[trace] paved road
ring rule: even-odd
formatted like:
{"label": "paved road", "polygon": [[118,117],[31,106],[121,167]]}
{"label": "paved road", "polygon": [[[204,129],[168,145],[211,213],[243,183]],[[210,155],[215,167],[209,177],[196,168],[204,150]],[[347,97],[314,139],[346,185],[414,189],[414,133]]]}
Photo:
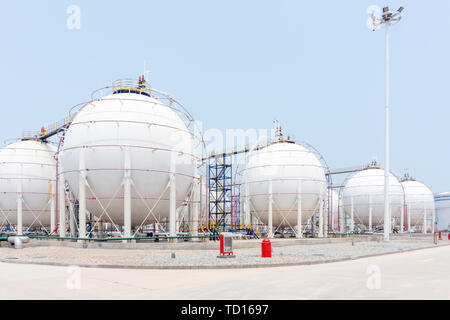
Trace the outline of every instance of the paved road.
{"label": "paved road", "polygon": [[306,266],[250,269],[204,270],[133,270],[90,268],[78,268],[0,263],[0,299],[7,299],[420,299],[450,299],[450,278],[449,274],[450,258],[450,246],[422,250],[335,263]]}

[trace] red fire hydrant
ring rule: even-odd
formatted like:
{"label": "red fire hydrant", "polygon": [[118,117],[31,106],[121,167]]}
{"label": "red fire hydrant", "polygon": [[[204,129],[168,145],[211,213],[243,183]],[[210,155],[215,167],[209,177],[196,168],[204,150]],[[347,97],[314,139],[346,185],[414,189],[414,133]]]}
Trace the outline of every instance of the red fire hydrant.
{"label": "red fire hydrant", "polygon": [[264,238],[261,245],[262,253],[262,257],[265,258],[270,258],[271,256],[271,243],[269,239],[265,238],[265,240]]}
{"label": "red fire hydrant", "polygon": [[439,230],[439,240],[442,240],[441,230],[440,232]]}

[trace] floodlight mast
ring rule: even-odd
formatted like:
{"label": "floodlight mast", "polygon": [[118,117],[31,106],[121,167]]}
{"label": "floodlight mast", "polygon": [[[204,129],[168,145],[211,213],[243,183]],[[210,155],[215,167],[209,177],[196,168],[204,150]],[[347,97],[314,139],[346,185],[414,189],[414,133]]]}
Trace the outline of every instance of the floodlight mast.
{"label": "floodlight mast", "polygon": [[389,193],[389,150],[389,77],[389,68],[390,64],[389,57],[389,29],[390,25],[397,23],[401,20],[402,16],[403,7],[400,7],[395,13],[391,13],[388,7],[384,7],[380,18],[373,14],[371,16],[373,23],[373,30],[379,29],[384,23],[385,27],[385,59],[386,63],[385,68],[385,141],[384,186],[384,241],[389,241],[389,236],[391,229],[391,219]]}

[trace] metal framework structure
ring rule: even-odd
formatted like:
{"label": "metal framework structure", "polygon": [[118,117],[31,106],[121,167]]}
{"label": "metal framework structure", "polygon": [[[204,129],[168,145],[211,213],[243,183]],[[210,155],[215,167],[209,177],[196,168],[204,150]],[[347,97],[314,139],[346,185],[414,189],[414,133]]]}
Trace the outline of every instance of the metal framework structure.
{"label": "metal framework structure", "polygon": [[226,227],[230,225],[231,221],[231,215],[233,211],[233,175],[232,164],[229,157],[228,158],[224,152],[222,155],[216,155],[210,158],[208,162],[208,178],[209,200],[208,208],[209,208],[209,229],[215,229],[220,232],[225,231]]}
{"label": "metal framework structure", "polygon": [[241,198],[240,189],[241,185],[239,184],[234,184],[232,199],[232,215],[231,219],[232,226],[240,226],[241,222],[240,220],[241,210]]}

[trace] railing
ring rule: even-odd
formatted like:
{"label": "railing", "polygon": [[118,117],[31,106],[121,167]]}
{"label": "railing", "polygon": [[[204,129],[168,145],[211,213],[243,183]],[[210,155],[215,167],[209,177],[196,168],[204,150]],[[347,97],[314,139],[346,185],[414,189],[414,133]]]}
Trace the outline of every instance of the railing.
{"label": "railing", "polygon": [[375,169],[381,169],[381,166],[377,164],[371,164],[373,163],[366,165],[362,166],[352,167],[341,168],[330,170],[327,174],[335,175],[336,174],[341,174],[357,172],[362,171],[366,169],[372,168]]}
{"label": "railing", "polygon": [[112,85],[112,89],[113,93],[129,92],[145,94],[146,95],[151,96],[152,92],[150,86],[147,85],[145,80],[127,79],[119,79],[121,80],[114,81]]}
{"label": "railing", "polygon": [[21,138],[24,139],[41,139],[45,137],[48,137],[58,132],[63,128],[69,124],[72,120],[73,117],[69,116],[65,118],[50,125],[42,127],[43,128],[39,131],[26,131],[22,132]]}
{"label": "railing", "polygon": [[[90,98],[95,99],[96,97],[102,97],[105,95],[112,93],[133,93],[142,94],[153,98],[160,101],[178,113],[183,112],[187,117],[189,121],[194,121],[192,117],[182,105],[177,102],[166,93],[150,87],[149,82],[136,79],[120,79],[115,81],[114,81],[111,87],[107,87],[94,91]],[[107,90],[111,88],[111,91]]]}
{"label": "railing", "polygon": [[277,137],[269,138],[265,141],[256,145],[252,146],[248,144],[242,147],[237,147],[227,148],[221,151],[212,151],[208,153],[206,157],[202,158],[205,160],[212,158],[218,158],[224,155],[229,156],[235,154],[247,153],[253,151],[257,151],[271,145],[272,144],[282,142],[286,142],[295,143],[295,137],[291,136],[287,136],[285,137]]}

